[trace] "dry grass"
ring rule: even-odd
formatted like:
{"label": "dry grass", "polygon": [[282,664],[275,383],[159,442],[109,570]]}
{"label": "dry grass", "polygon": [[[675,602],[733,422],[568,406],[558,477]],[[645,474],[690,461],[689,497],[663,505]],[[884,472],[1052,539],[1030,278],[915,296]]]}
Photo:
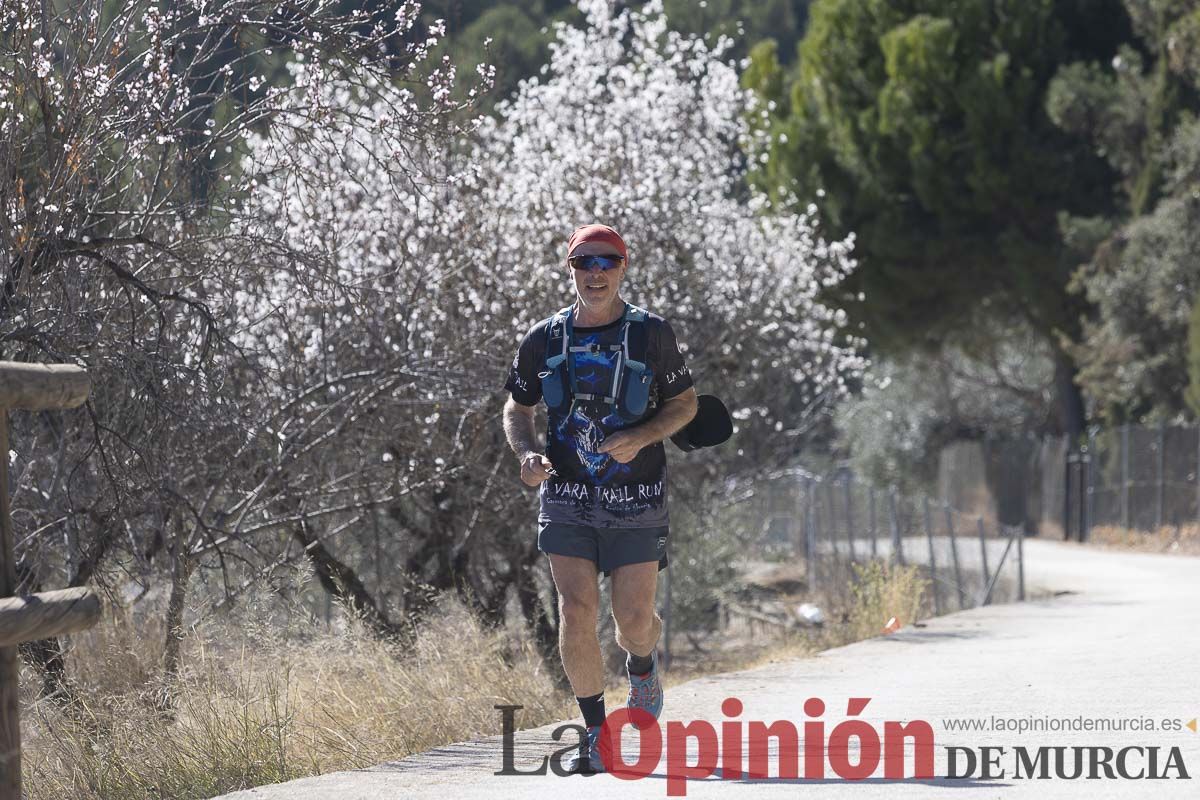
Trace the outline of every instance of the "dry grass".
{"label": "dry grass", "polygon": [[[810,657],[823,650],[885,634],[884,627],[893,616],[905,626],[930,615],[928,588],[929,582],[923,575],[923,569],[917,565],[897,566],[877,561],[854,565],[854,577],[843,597],[824,597],[821,604],[830,610],[831,622],[820,629],[782,630],[773,636],[758,632],[731,636],[726,632],[713,633],[697,640],[704,650],[682,648],[673,665],[662,677],[666,688],[703,676],[750,669],[777,662]],[[606,691],[606,706],[613,708],[624,703],[626,687],[619,685]],[[793,602],[802,602],[804,597],[789,598]]]}
{"label": "dry grass", "polygon": [[1091,529],[1089,543],[1130,550],[1161,553],[1172,553],[1186,555],[1200,555],[1200,524],[1191,524],[1177,526],[1164,526],[1153,532],[1125,528],[1118,526],[1100,526]]}
{"label": "dry grass", "polygon": [[[35,675],[23,674],[24,773],[28,800],[124,800],[205,798],[244,788],[389,761],[450,742],[501,732],[497,704],[523,705],[515,720],[522,729],[578,716],[571,694],[558,690],[530,642],[520,632],[484,630],[461,605],[445,602],[408,652],[374,640],[350,620],[334,632],[321,624],[281,627],[267,615],[249,615],[194,630],[185,650],[186,669],[173,688],[157,682],[162,636],[161,621],[108,614],[101,627],[75,639],[69,662],[78,701],[67,708],[35,698]],[[849,603],[824,630],[740,641],[714,634],[705,652],[682,653],[663,678],[667,687],[704,675],[750,668],[775,661],[805,657],[827,647],[877,635],[891,615],[907,623],[916,618],[926,586],[917,569],[873,565],[860,570]],[[611,709],[624,704],[626,686],[617,674],[606,697]],[[159,711],[164,698],[171,700],[172,714]]]}
{"label": "dry grass", "polygon": [[865,564],[853,564],[855,578],[851,586],[851,598],[843,612],[844,624],[831,628],[828,632],[830,646],[846,644],[882,635],[889,620],[895,619],[899,625],[906,626],[929,614],[927,609],[929,581],[924,575],[924,569],[916,565],[893,565],[880,561],[872,561]]}
{"label": "dry grass", "polygon": [[461,607],[447,604],[408,653],[374,640],[351,624],[345,631],[283,641],[243,630],[234,645],[215,650],[203,642],[219,641],[211,630],[193,638],[184,675],[170,692],[175,712],[168,717],[156,709],[165,689],[154,682],[157,648],[139,641],[128,620],[111,620],[71,656],[78,668],[79,702],[68,709],[32,698],[33,675],[24,675],[24,768],[28,800],[69,798],[115,800],[154,798],[203,798],[243,788],[392,760],[452,741],[499,732],[500,717],[493,704],[520,704],[519,727],[544,724],[571,715],[568,699],[558,692],[530,644],[507,633],[483,630]]}

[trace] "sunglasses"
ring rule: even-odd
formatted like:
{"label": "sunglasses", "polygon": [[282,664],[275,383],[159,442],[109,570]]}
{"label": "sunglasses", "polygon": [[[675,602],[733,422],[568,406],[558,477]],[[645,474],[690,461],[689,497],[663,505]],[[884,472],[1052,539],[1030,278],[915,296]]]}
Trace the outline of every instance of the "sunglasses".
{"label": "sunglasses", "polygon": [[573,269],[582,270],[590,270],[595,267],[599,267],[600,270],[606,271],[620,267],[624,260],[621,256],[609,255],[576,255],[568,258],[568,262]]}

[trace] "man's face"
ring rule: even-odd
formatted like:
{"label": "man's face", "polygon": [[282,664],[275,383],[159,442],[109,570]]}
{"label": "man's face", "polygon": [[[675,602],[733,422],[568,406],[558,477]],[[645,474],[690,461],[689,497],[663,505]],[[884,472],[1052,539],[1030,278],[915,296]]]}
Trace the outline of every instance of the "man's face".
{"label": "man's face", "polygon": [[[603,271],[596,266],[586,270],[580,270],[568,267],[571,272],[580,305],[600,310],[607,308],[616,298],[627,267],[627,262],[623,262],[620,267]],[[611,244],[604,242],[584,242],[571,251],[570,255],[605,255],[620,256],[619,251]]]}

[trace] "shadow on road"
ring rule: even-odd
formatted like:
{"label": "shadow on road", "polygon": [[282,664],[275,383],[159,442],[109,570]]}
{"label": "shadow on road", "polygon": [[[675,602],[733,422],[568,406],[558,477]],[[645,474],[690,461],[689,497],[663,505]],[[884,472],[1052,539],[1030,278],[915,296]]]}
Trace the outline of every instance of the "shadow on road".
{"label": "shadow on road", "polygon": [[[848,780],[840,778],[829,778],[813,779],[801,778],[791,779],[763,777],[742,777],[725,779],[721,774],[721,770],[717,769],[711,777],[700,779],[689,779],[688,783],[721,781],[732,784],[764,784],[807,785],[835,784],[850,785],[876,785],[895,784],[918,785],[968,789],[989,789],[1010,787],[1011,783],[993,780],[967,779],[953,779],[936,776],[932,778],[869,778],[858,780]],[[652,773],[644,777],[663,780],[668,777],[665,773]]]}

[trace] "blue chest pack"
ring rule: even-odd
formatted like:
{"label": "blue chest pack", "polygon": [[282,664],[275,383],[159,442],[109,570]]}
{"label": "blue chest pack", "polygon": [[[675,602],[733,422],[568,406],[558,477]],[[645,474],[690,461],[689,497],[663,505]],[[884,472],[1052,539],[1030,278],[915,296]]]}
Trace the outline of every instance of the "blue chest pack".
{"label": "blue chest pack", "polygon": [[[645,362],[648,348],[647,311],[626,303],[619,336],[619,343],[606,345],[594,344],[576,345],[573,340],[573,313],[570,307],[561,310],[551,318],[547,335],[545,370],[540,373],[543,397],[550,410],[570,414],[579,400],[609,405],[623,419],[630,422],[638,420],[646,411],[654,373]],[[576,379],[575,353],[617,352],[612,381],[606,394],[579,391]]]}

